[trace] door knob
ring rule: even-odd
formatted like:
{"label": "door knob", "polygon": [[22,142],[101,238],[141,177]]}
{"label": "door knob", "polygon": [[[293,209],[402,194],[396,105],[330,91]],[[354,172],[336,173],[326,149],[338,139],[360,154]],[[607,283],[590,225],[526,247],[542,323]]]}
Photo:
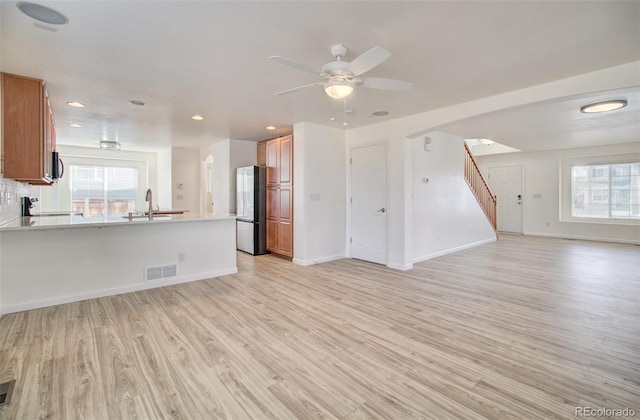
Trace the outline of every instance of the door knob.
{"label": "door knob", "polygon": [[377,210],[377,212],[380,212],[385,213],[386,212],[385,208],[380,208],[382,209]]}

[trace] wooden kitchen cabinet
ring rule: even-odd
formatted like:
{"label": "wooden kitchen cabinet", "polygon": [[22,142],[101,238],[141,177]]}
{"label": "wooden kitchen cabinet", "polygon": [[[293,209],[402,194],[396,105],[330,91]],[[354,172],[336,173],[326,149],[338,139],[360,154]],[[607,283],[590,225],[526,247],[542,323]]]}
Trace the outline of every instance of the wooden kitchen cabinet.
{"label": "wooden kitchen cabinet", "polygon": [[293,139],[291,135],[265,141],[265,161],[267,168],[267,249],[272,252],[283,256],[292,257],[293,253]]}
{"label": "wooden kitchen cabinet", "polygon": [[268,140],[266,140],[258,142],[257,149],[257,165],[260,166],[266,166],[266,144]]}
{"label": "wooden kitchen cabinet", "polygon": [[56,147],[55,126],[45,85],[42,80],[5,73],[2,73],[2,162],[3,177],[37,185],[48,185],[52,183],[52,153]]}

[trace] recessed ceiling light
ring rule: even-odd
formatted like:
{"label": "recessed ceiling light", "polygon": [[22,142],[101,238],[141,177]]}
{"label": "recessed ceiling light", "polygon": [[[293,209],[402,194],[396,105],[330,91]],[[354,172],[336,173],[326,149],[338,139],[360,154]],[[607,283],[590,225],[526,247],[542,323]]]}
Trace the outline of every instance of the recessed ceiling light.
{"label": "recessed ceiling light", "polygon": [[73,107],[81,108],[85,106],[85,105],[79,102],[71,101],[72,102],[67,102],[67,104]]}
{"label": "recessed ceiling light", "polygon": [[274,126],[270,125],[265,128],[268,130],[274,130],[277,128]]}
{"label": "recessed ceiling light", "polygon": [[201,116],[196,114],[191,117],[194,120],[199,121],[204,120],[204,117]]}
{"label": "recessed ceiling light", "polygon": [[335,117],[331,117],[330,120],[330,121],[334,121],[336,118]]}
{"label": "recessed ceiling light", "polygon": [[59,25],[66,24],[70,21],[65,15],[53,9],[34,3],[22,1],[17,3],[17,6],[21,12],[34,19],[45,23]]}
{"label": "recessed ceiling light", "polygon": [[79,128],[83,127],[79,124],[73,123],[68,125],[71,127],[78,128]]}
{"label": "recessed ceiling light", "polygon": [[586,105],[580,108],[581,113],[597,113],[611,111],[619,109],[627,106],[627,100],[613,100],[611,101],[607,101]]}
{"label": "recessed ceiling light", "polygon": [[144,106],[145,104],[145,102],[137,100],[130,100],[129,103],[133,105],[140,106]]}
{"label": "recessed ceiling light", "polygon": [[373,116],[380,117],[388,115],[390,113],[387,111],[377,111],[370,114]]}

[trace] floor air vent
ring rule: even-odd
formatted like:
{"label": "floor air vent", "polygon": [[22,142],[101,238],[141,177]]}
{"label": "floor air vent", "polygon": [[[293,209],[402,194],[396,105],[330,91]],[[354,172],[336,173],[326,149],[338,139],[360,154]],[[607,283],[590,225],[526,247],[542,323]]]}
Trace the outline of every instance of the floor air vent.
{"label": "floor air vent", "polygon": [[150,267],[145,267],[145,281],[151,281],[158,280],[171,277],[177,277],[177,264],[170,264],[170,265]]}
{"label": "floor air vent", "polygon": [[13,380],[8,382],[0,384],[0,406],[3,406],[9,404],[15,383],[15,380]]}

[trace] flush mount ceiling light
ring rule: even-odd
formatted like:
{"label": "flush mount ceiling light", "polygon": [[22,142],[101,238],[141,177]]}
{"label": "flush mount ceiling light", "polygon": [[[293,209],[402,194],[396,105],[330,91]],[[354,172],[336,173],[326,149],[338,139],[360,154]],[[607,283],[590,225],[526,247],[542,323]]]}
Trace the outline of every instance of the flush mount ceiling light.
{"label": "flush mount ceiling light", "polygon": [[387,116],[390,113],[387,111],[377,111],[375,112],[374,112],[370,115],[377,117]]}
{"label": "flush mount ceiling light", "polygon": [[72,123],[68,125],[71,127],[76,128],[81,128],[82,126],[80,124]]}
{"label": "flush mount ceiling light", "polygon": [[324,89],[327,95],[331,97],[336,99],[340,99],[344,98],[348,96],[353,92],[354,88],[352,83],[347,81],[333,81],[324,84]]}
{"label": "flush mount ceiling light", "polygon": [[133,105],[140,106],[144,106],[145,104],[145,102],[137,100],[130,100],[129,103]]}
{"label": "flush mount ceiling light", "polygon": [[73,107],[80,108],[84,107],[85,105],[79,102],[71,101],[66,103],[68,104],[68,105]]}
{"label": "flush mount ceiling light", "polygon": [[120,150],[121,148],[121,144],[115,141],[100,141],[100,147],[101,149],[110,150]]}
{"label": "flush mount ceiling light", "polygon": [[201,116],[196,114],[191,117],[193,120],[200,121],[204,120],[204,117]]}
{"label": "flush mount ceiling light", "polygon": [[270,125],[265,128],[268,130],[274,130],[277,128],[274,126]]}
{"label": "flush mount ceiling light", "polygon": [[39,4],[28,2],[18,2],[17,7],[21,12],[34,19],[48,24],[61,25],[69,23],[69,19],[64,15],[57,11]]}
{"label": "flush mount ceiling light", "polygon": [[610,101],[605,101],[586,105],[580,108],[581,113],[597,113],[611,111],[619,109],[627,106],[627,100],[612,100]]}

